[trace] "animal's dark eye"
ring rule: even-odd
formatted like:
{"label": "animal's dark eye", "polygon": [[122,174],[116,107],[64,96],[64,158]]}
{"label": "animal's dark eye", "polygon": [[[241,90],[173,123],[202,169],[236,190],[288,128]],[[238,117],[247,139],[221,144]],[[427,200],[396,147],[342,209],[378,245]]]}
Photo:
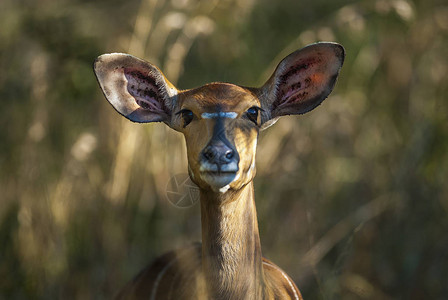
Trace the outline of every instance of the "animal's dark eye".
{"label": "animal's dark eye", "polygon": [[193,120],[194,116],[193,112],[189,110],[185,109],[178,112],[179,115],[180,113],[184,122],[184,128]]}
{"label": "animal's dark eye", "polygon": [[256,124],[258,124],[258,120],[259,108],[257,107],[251,107],[246,111],[246,115],[249,119],[250,120]]}

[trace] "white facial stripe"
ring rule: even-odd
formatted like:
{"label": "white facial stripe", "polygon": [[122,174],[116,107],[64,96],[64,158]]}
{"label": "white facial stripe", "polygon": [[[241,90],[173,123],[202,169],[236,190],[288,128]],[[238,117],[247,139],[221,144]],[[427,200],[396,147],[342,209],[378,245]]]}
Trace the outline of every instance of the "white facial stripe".
{"label": "white facial stripe", "polygon": [[203,113],[202,112],[201,117],[205,119],[216,118],[220,117],[223,118],[229,118],[234,119],[236,118],[238,114],[235,112],[216,112],[214,113]]}

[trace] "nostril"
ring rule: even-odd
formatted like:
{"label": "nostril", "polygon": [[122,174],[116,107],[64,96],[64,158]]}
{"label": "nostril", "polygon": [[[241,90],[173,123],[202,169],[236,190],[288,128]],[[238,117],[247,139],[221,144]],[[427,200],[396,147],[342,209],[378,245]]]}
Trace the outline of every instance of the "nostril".
{"label": "nostril", "polygon": [[206,149],[208,150],[204,151],[203,156],[205,159],[210,160],[214,158],[214,154],[212,150],[211,152],[211,149]]}
{"label": "nostril", "polygon": [[230,148],[225,145],[212,145],[205,148],[202,153],[202,158],[209,163],[221,165],[230,163],[237,155],[237,154],[234,150]]}
{"label": "nostril", "polygon": [[231,159],[234,157],[234,151],[232,150],[230,150],[226,152],[225,157],[230,160]]}

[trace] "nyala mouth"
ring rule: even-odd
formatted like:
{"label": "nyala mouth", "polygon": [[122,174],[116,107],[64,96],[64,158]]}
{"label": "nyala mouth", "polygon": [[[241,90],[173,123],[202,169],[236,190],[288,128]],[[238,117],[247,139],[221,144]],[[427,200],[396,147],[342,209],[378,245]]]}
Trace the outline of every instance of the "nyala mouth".
{"label": "nyala mouth", "polygon": [[203,174],[213,176],[223,176],[232,175],[236,175],[237,171],[204,171],[200,173]]}
{"label": "nyala mouth", "polygon": [[238,166],[237,162],[232,162],[228,164],[218,165],[213,163],[205,162],[201,162],[200,167],[200,172],[203,173],[207,173],[216,174],[218,175],[230,173],[235,174],[238,172]]}
{"label": "nyala mouth", "polygon": [[205,181],[212,189],[219,189],[229,184],[236,178],[237,174],[237,172],[232,172],[212,171],[204,171],[206,172],[201,172],[201,179]]}

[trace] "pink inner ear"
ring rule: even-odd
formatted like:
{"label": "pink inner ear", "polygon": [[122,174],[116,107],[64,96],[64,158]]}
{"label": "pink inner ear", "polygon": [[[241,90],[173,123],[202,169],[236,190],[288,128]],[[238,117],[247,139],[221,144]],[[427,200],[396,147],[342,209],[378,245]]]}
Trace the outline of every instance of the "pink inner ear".
{"label": "pink inner ear", "polygon": [[276,107],[294,103],[299,103],[309,97],[310,90],[316,83],[314,79],[316,79],[316,67],[321,61],[321,59],[317,57],[313,57],[305,60],[301,60],[292,65],[290,68],[283,72],[279,79],[278,85],[279,87],[277,99],[274,103],[274,108]]}
{"label": "pink inner ear", "polygon": [[154,78],[150,76],[145,74],[139,70],[134,68],[124,68],[124,74],[128,82],[127,85],[127,89],[129,93],[135,100],[138,105],[142,108],[150,111],[156,113],[166,113],[164,99],[160,96],[160,92],[157,86],[156,82]]}

